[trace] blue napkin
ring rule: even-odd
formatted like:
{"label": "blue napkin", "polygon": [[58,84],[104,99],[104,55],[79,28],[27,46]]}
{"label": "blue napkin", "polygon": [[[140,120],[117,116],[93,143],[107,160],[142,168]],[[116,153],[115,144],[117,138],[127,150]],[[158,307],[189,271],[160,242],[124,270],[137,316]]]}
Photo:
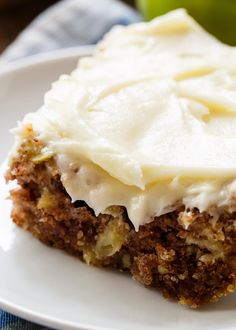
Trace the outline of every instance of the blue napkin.
{"label": "blue napkin", "polygon": [[[126,25],[140,20],[139,15],[131,8],[117,0],[63,0],[48,9],[32,22],[19,36],[12,45],[10,45],[0,57],[0,65],[12,61],[31,55],[54,50],[82,45],[96,44],[111,27],[118,24],[122,25]],[[32,330],[45,329],[47,328],[26,321],[0,310],[0,329],[9,330]]]}
{"label": "blue napkin", "polygon": [[19,36],[12,45],[10,45],[0,57],[0,63],[16,60],[27,56],[49,51],[58,49],[91,44],[96,44],[111,27],[118,24],[125,25],[141,20],[136,11],[118,0],[64,0],[51,7],[42,14],[37,17]]}

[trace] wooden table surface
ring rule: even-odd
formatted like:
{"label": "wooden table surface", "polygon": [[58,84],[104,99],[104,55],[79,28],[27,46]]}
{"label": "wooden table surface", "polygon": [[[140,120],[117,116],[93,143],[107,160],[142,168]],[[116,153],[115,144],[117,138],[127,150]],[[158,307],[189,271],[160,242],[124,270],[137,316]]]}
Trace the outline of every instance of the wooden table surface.
{"label": "wooden table surface", "polygon": [[[57,0],[20,0],[19,4],[9,5],[9,1],[8,1],[0,0],[0,53],[14,40],[21,30],[25,28],[38,14],[50,6],[59,1]],[[123,1],[132,5],[134,4],[134,0],[125,0]],[[1,6],[1,1],[2,1],[7,5],[2,4]]]}

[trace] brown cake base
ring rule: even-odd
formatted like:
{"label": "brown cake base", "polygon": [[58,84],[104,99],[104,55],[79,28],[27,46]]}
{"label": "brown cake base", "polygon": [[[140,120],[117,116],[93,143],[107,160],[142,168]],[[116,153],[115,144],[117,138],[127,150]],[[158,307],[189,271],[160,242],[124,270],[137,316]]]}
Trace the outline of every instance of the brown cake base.
{"label": "brown cake base", "polygon": [[[41,155],[42,144],[34,138],[32,130],[29,128],[24,142],[19,149],[18,156],[14,159],[6,176],[8,180],[17,180],[19,187],[11,192],[13,203],[12,218],[17,225],[29,231],[47,245],[62,249],[92,265],[114,268],[130,272],[133,278],[147,286],[158,288],[166,297],[175,299],[192,307],[197,307],[212,301],[216,301],[222,296],[232,292],[235,288],[236,262],[236,213],[223,212],[217,222],[207,213],[200,214],[197,209],[191,210],[186,210],[182,207],[175,211],[154,219],[150,223],[143,226],[136,232],[128,218],[126,211],[123,207],[117,206],[109,208],[109,215],[100,214],[97,218],[92,209],[87,206],[85,202],[79,201],[72,203],[60,180],[60,176],[53,157]],[[190,224],[186,230],[186,220]]]}

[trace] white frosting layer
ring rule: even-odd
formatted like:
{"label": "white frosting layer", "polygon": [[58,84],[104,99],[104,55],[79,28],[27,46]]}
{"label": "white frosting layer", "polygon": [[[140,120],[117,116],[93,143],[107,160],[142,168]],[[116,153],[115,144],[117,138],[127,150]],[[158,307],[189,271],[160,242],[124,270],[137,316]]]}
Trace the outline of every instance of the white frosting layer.
{"label": "white frosting layer", "polygon": [[208,34],[182,10],[177,10],[150,22],[137,24],[127,27],[116,27],[106,37],[96,50],[95,56],[81,60],[77,69],[69,76],[62,76],[46,95],[44,105],[38,112],[27,115],[17,131],[19,135],[26,124],[31,123],[39,136],[56,155],[58,165],[62,173],[62,181],[72,200],[83,200],[98,213],[103,212],[111,205],[122,205],[126,207],[130,219],[137,229],[140,225],[150,221],[156,216],[166,213],[182,204],[189,208],[197,207],[201,211],[210,209],[212,205],[223,207],[231,203],[236,189],[236,111],[236,49],[222,44]]}

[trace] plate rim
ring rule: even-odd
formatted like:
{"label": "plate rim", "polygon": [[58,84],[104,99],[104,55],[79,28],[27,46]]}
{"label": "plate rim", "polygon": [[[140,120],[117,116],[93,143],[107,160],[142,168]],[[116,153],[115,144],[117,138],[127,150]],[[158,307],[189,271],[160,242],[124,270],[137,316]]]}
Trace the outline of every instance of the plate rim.
{"label": "plate rim", "polygon": [[25,57],[15,61],[7,62],[0,62],[0,75],[4,75],[7,74],[27,68],[29,68],[39,64],[44,63],[56,62],[65,59],[69,59],[78,58],[91,55],[95,47],[94,45],[86,45],[82,46],[72,47],[67,48],[49,51]]}
{"label": "plate rim", "polygon": [[[8,302],[0,297],[0,309],[15,316],[19,317],[23,319],[36,324],[49,327],[53,329],[80,330],[107,330],[109,329],[103,327],[92,325],[75,322],[66,321],[62,319],[57,318],[45,315],[44,313],[39,313],[26,308],[24,308],[16,304]],[[113,327],[112,329],[110,328],[110,330],[121,330]]]}

